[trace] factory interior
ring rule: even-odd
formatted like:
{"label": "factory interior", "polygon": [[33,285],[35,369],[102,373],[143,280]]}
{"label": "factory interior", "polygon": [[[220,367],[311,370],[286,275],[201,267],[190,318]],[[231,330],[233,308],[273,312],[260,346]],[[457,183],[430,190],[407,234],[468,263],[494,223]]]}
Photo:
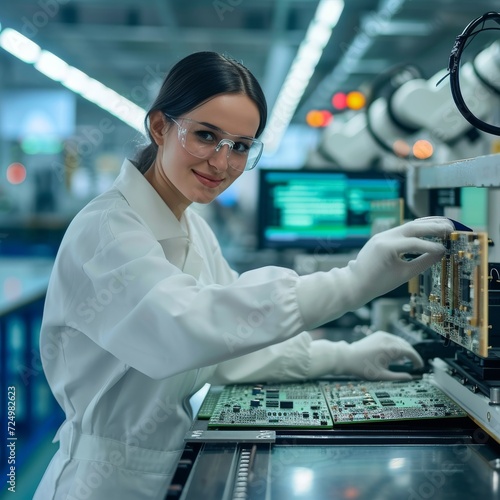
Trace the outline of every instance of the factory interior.
{"label": "factory interior", "polygon": [[[0,500],[211,499],[395,500],[500,498],[500,3],[493,0],[20,0],[0,2],[0,436]],[[260,150],[253,165],[208,202],[189,200],[188,212],[207,223],[226,263],[235,277],[232,299],[226,273],[208,283],[156,256],[159,278],[170,269],[171,276],[153,289],[155,294],[184,279],[186,293],[172,308],[159,299],[135,321],[144,336],[134,348],[141,357],[151,351],[172,369],[142,371],[112,341],[128,344],[127,314],[139,314],[135,294],[152,279],[149,269],[115,278],[125,253],[142,252],[140,234],[117,250],[115,271],[98,261],[77,261],[92,248],[81,249],[72,240],[99,231],[78,215],[98,197],[116,191],[116,182],[151,139],[148,113],[171,69],[191,54],[211,51],[235,60],[255,76],[267,101],[267,122],[257,136],[211,122],[221,140],[210,155],[227,150],[227,172],[240,153],[236,148],[241,137]],[[395,229],[426,217],[454,228],[443,236],[415,234],[440,246],[443,256],[384,290],[368,281],[325,288],[308,301],[328,304],[327,294],[343,299],[356,289],[381,290],[339,314],[304,320],[309,341],[340,345],[361,342],[382,330],[409,346],[419,357],[395,355],[386,363],[394,378],[380,377],[366,356],[363,366],[312,376],[275,378],[263,358],[252,367],[253,378],[202,383],[197,374],[184,398],[182,426],[136,412],[135,404],[147,406],[146,385],[165,387],[165,405],[178,378],[220,363],[239,363],[237,359],[291,338],[297,315],[292,311],[273,327],[267,326],[286,305],[277,295],[260,308],[244,309],[243,302],[266,279],[293,283],[332,275],[332,269],[351,269],[365,246],[372,249],[373,269],[381,268],[370,244],[374,235],[387,234],[386,247]],[[131,433],[123,447],[148,447],[153,435],[180,435],[171,475],[158,457],[152,470],[167,478],[161,487],[144,473],[141,496],[127,489],[134,472],[113,463],[111,477],[95,452],[66,457],[60,481],[45,473],[64,439],[68,424],[95,376],[108,370],[83,349],[99,349],[99,360],[120,363],[124,373],[105,409],[96,402],[104,389],[94,386],[95,403],[107,437],[120,412]],[[178,127],[177,151],[198,165],[211,165],[209,154],[193,153],[189,126],[218,96],[180,117],[163,114]],[[198,333],[191,335],[188,326],[196,321],[170,311],[181,309],[199,286]],[[113,309],[116,319],[103,337],[74,326],[88,315],[88,327]],[[70,469],[77,460],[95,464],[92,474],[81,472],[68,491]],[[220,352],[203,357],[205,326],[207,339],[219,334]],[[76,424],[85,437],[85,424],[99,435],[89,412]],[[417,257],[407,248],[396,257],[409,267]],[[165,352],[142,346],[170,336]],[[84,375],[59,379],[61,364]],[[109,276],[113,272],[116,288],[98,288]],[[93,297],[81,277],[95,276]],[[214,191],[215,179],[202,179],[205,192]],[[219,292],[232,306],[218,306],[215,297]],[[209,78],[185,86],[212,87]],[[130,391],[126,410],[118,390]],[[298,290],[285,297],[301,304]],[[154,453],[167,453],[158,440]],[[74,293],[82,303],[63,298]]]}

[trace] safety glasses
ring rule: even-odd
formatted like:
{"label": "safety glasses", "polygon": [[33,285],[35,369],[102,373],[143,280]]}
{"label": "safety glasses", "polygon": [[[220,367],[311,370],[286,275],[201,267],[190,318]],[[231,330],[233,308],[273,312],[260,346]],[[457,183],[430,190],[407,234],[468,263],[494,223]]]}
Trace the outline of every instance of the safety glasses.
{"label": "safety glasses", "polygon": [[208,159],[225,146],[227,146],[226,154],[228,166],[238,171],[250,170],[254,168],[262,155],[263,147],[263,143],[260,141],[251,137],[237,136],[226,132],[208,123],[203,123],[187,118],[175,118],[165,113],[165,116],[177,126],[178,132],[178,139],[180,143],[187,152],[196,157],[202,159]]}

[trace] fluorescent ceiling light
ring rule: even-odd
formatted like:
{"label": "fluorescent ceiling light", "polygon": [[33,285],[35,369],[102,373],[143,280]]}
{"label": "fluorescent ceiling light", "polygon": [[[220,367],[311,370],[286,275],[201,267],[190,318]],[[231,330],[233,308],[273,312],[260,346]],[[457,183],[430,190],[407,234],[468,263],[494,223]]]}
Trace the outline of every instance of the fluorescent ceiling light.
{"label": "fluorescent ceiling light", "polygon": [[67,72],[65,76],[60,82],[69,89],[78,94],[82,94],[89,85],[90,77],[86,74],[76,68],[69,66]]}
{"label": "fluorescent ceiling light", "polygon": [[268,123],[262,135],[266,153],[272,153],[276,151],[299,103],[324,49],[330,38],[333,28],[337,23],[344,7],[344,0],[320,0],[314,17],[309,26],[303,41],[300,46],[271,112]]}
{"label": "fluorescent ceiling light", "polygon": [[0,34],[0,46],[7,51],[24,62],[29,63],[33,63],[37,61],[40,55],[41,50],[39,46],[23,35],[15,30],[6,27]]}
{"label": "fluorescent ceiling light", "polygon": [[108,87],[76,68],[69,65],[64,61],[49,51],[43,50],[28,38],[15,30],[7,28],[0,32],[0,47],[26,63],[33,64],[36,69],[53,80],[59,82],[67,88],[112,114],[139,132],[144,133],[143,123],[146,114],[145,110]]}
{"label": "fluorescent ceiling light", "polygon": [[56,81],[61,81],[67,76],[69,65],[61,59],[50,52],[42,50],[38,59],[35,63],[34,66],[36,69],[50,78]]}

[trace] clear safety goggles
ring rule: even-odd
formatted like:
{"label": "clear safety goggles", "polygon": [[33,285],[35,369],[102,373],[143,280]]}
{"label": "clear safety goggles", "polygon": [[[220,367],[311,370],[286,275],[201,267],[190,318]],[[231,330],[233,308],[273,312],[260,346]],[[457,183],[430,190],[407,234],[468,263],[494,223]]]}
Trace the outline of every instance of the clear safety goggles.
{"label": "clear safety goggles", "polygon": [[250,170],[255,167],[262,154],[264,144],[260,141],[251,137],[242,136],[238,136],[225,132],[214,126],[206,123],[202,123],[188,118],[174,118],[165,113],[165,116],[170,120],[175,123],[178,129],[178,140],[187,152],[196,157],[202,159],[208,159],[227,145],[226,158],[227,156],[228,166],[238,171]]}

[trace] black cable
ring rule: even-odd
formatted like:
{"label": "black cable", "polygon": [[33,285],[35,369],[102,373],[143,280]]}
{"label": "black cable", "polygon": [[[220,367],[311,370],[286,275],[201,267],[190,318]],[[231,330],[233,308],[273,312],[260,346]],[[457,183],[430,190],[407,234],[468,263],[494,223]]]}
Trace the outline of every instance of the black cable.
{"label": "black cable", "polygon": [[[487,12],[469,23],[460,35],[456,37],[453,47],[450,54],[448,68],[450,79],[450,87],[453,99],[459,111],[470,124],[482,131],[495,135],[500,135],[500,127],[489,124],[475,116],[466,104],[461,92],[460,85],[460,62],[462,54],[464,50],[476,35],[483,31],[488,31],[493,29],[497,30],[500,28],[484,28],[486,21],[493,20],[500,25],[500,13],[496,12]],[[474,31],[479,25],[483,25],[479,30]],[[484,78],[480,78],[483,83]]]}

